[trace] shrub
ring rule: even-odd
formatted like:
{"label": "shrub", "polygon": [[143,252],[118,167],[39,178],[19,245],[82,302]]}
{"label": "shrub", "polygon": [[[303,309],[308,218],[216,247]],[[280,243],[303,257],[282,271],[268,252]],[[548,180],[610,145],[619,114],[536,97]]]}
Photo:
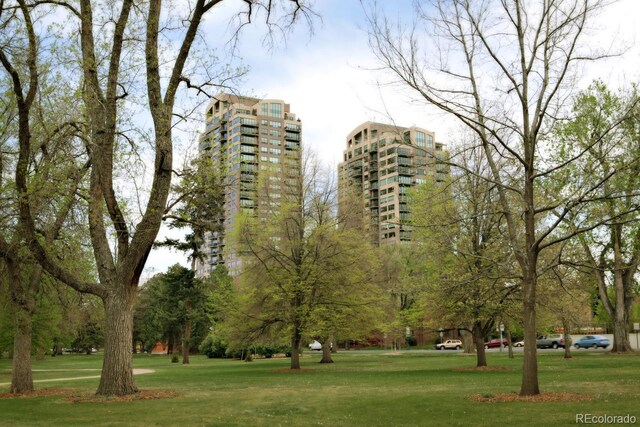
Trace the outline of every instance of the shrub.
{"label": "shrub", "polygon": [[207,355],[208,358],[224,358],[229,357],[227,353],[228,347],[228,343],[223,338],[218,335],[214,334],[209,334],[202,342],[199,347],[199,351],[203,354]]}
{"label": "shrub", "polygon": [[291,352],[290,347],[286,345],[270,343],[255,347],[255,353],[262,356],[266,358],[271,358],[275,354],[290,354]]}

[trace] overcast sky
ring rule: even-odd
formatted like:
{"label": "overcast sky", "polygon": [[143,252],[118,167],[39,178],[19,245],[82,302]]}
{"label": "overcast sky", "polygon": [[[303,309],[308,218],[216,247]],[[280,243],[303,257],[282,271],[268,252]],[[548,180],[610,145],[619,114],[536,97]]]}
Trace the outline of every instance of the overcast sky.
{"label": "overcast sky", "polygon": [[[239,91],[252,96],[281,99],[290,104],[292,110],[303,122],[303,143],[317,152],[323,161],[335,165],[340,161],[347,134],[361,123],[370,120],[389,122],[390,115],[397,124],[403,126],[415,125],[434,131],[438,141],[446,143],[455,127],[453,122],[440,114],[414,102],[405,94],[393,88],[377,85],[386,79],[376,70],[376,62],[369,50],[364,12],[358,0],[316,0],[314,8],[322,18],[315,22],[312,35],[303,24],[288,36],[286,44],[281,43],[273,49],[267,49],[262,43],[264,28],[258,25],[250,27],[242,35],[238,49],[243,62],[251,69]],[[606,8],[591,29],[589,44],[595,47],[610,48],[630,47],[624,56],[591,64],[587,67],[581,84],[585,86],[595,78],[600,78],[614,87],[634,81],[640,81],[640,37],[635,22],[640,16],[640,0],[622,0]],[[218,55],[224,55],[225,44],[216,45],[215,40],[228,40],[228,22],[242,2],[221,3],[227,8],[217,10],[206,22],[205,31],[208,44],[218,49]],[[187,263],[183,255],[165,250],[153,250],[148,260],[145,276],[164,271],[174,262]],[[406,0],[378,1],[385,6],[389,15],[411,18],[411,0]]]}

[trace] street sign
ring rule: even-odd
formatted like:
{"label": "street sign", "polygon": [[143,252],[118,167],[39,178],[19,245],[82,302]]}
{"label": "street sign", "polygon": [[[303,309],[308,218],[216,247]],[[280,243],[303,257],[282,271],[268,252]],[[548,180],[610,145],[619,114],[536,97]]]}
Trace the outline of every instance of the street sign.
{"label": "street sign", "polygon": [[634,325],[634,330],[636,331],[640,331],[640,323],[636,323],[632,324]]}

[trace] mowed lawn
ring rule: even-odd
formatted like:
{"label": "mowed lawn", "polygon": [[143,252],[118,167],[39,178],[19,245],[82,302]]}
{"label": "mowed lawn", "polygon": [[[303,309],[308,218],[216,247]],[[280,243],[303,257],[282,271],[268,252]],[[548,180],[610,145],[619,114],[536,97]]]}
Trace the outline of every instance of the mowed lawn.
{"label": "mowed lawn", "polygon": [[[489,365],[506,369],[495,371],[467,371],[458,369],[474,366],[476,357],[453,352],[393,354],[381,351],[337,354],[333,365],[320,365],[318,354],[305,353],[302,372],[288,372],[288,359],[256,360],[252,362],[207,359],[200,356],[192,357],[192,365],[172,364],[167,356],[135,355],[133,367],[155,369],[154,373],[136,376],[137,387],[147,391],[175,390],[178,396],[160,399],[124,401],[70,401],[69,396],[91,396],[98,383],[97,379],[36,383],[36,389],[63,389],[64,394],[35,397],[0,399],[0,425],[15,426],[279,426],[325,425],[330,426],[422,426],[445,425],[574,425],[577,413],[600,415],[633,415],[640,421],[640,355],[621,356],[587,350],[574,352],[574,359],[564,361],[559,351],[539,354],[539,377],[543,392],[571,392],[592,396],[591,401],[551,402],[478,402],[469,397],[473,395],[490,396],[518,391],[521,377],[522,353],[509,360],[505,354],[489,353]],[[96,375],[101,363],[101,356],[65,355],[34,362],[34,379]],[[0,383],[10,382],[10,360],[0,360]],[[8,392],[8,386],[1,386],[0,392]]]}

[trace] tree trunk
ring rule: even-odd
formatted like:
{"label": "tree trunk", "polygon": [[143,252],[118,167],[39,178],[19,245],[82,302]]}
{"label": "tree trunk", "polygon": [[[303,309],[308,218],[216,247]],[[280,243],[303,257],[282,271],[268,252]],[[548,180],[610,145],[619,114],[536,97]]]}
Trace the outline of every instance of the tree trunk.
{"label": "tree trunk", "polygon": [[318,363],[334,363],[331,352],[331,342],[329,338],[327,337],[323,337],[321,343],[322,341],[322,358],[320,362]]}
{"label": "tree trunk", "polygon": [[291,360],[290,369],[295,370],[300,369],[300,356],[301,338],[301,334],[299,328],[295,326],[292,333],[291,340]]}
{"label": "tree trunk", "polygon": [[474,341],[476,345],[477,367],[483,367],[487,366],[487,361],[486,354],[484,346],[485,345],[484,338],[482,333],[482,329],[479,322],[475,322],[472,329],[473,337]]}
{"label": "tree trunk", "polygon": [[122,295],[115,292],[108,295],[104,301],[106,318],[104,350],[104,359],[100,382],[96,394],[104,396],[116,396],[132,394],[138,392],[133,376],[132,367],[132,356],[131,347],[133,327],[133,308],[135,300],[136,288],[132,286],[125,289],[120,288]]}
{"label": "tree trunk", "polygon": [[506,332],[506,336],[508,343],[508,357],[511,359],[515,358],[514,357],[513,350],[513,346],[511,333],[509,329],[507,327]]}
{"label": "tree trunk", "polygon": [[566,359],[570,359],[572,358],[571,349],[572,342],[570,334],[570,328],[568,323],[565,318],[564,320],[563,318],[563,334],[565,347],[564,350],[564,358]]}
{"label": "tree trunk", "polygon": [[190,364],[189,360],[191,331],[191,323],[188,319],[185,324],[185,328],[181,343],[182,347],[182,364]]}
{"label": "tree trunk", "polygon": [[530,276],[523,279],[523,289],[524,295],[523,299],[524,307],[523,311],[524,335],[524,354],[522,378],[520,393],[521,396],[528,396],[540,394],[538,381],[537,352],[536,341],[537,335],[536,331],[535,288],[536,285],[535,278]]}
{"label": "tree trunk", "polygon": [[611,352],[619,353],[632,352],[633,350],[630,343],[629,336],[629,326],[623,308],[619,309],[617,304],[615,310],[616,317],[614,321],[613,342]]}
{"label": "tree trunk", "polygon": [[13,345],[12,377],[10,393],[14,394],[27,393],[32,392],[34,388],[33,383],[31,365],[32,331],[32,323],[31,314],[18,305],[14,311],[14,321],[15,323]]}
{"label": "tree trunk", "polygon": [[463,352],[467,354],[470,354],[474,352],[473,345],[474,347],[474,339],[473,334],[471,334],[468,330],[464,329],[459,331],[462,339],[463,345]]}

